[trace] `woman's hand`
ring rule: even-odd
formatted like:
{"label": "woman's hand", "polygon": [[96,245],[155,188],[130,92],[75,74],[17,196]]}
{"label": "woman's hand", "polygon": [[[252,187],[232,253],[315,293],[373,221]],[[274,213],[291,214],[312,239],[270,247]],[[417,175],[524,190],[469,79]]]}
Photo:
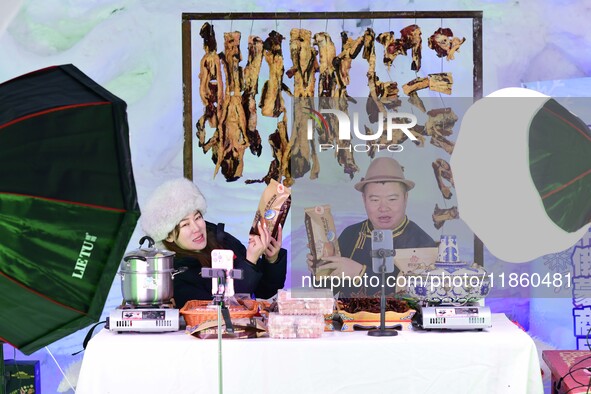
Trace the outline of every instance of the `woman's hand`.
{"label": "woman's hand", "polygon": [[266,260],[271,264],[276,262],[282,245],[282,227],[280,224],[278,227],[278,235],[276,239],[271,236],[269,238],[269,244],[264,252]]}
{"label": "woman's hand", "polygon": [[270,237],[266,223],[261,225],[260,220],[257,225],[259,235],[249,235],[249,240],[246,254],[246,258],[250,263],[256,264],[268,247],[270,241]]}

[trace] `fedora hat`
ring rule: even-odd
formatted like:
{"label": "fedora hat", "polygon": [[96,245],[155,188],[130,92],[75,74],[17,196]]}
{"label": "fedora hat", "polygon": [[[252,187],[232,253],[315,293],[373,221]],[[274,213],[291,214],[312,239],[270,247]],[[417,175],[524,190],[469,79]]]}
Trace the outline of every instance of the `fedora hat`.
{"label": "fedora hat", "polygon": [[387,157],[382,157],[373,160],[370,164],[364,177],[353,187],[359,191],[363,191],[364,186],[369,183],[382,182],[399,182],[405,184],[408,190],[410,190],[415,186],[414,182],[405,178],[403,168],[395,159]]}

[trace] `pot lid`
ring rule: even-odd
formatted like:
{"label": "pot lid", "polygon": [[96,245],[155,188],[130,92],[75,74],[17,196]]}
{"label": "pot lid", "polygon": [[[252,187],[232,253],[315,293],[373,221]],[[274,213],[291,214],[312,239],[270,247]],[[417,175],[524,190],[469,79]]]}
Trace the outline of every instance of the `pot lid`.
{"label": "pot lid", "polygon": [[[126,254],[125,258],[132,258],[137,256],[144,257],[152,258],[157,257],[165,257],[174,256],[175,252],[164,249],[159,249],[154,247],[154,240],[148,236],[144,236],[139,240],[140,248],[131,251]],[[148,243],[148,248],[142,248],[143,244],[147,239]]]}

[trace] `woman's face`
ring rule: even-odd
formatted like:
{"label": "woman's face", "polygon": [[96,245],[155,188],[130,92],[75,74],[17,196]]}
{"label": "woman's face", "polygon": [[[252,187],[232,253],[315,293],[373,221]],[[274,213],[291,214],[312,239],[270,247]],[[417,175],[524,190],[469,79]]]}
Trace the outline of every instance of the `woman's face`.
{"label": "woman's face", "polygon": [[206,224],[200,212],[197,211],[188,215],[181,220],[178,226],[179,230],[177,236],[169,235],[166,240],[169,242],[173,242],[180,248],[190,251],[199,251],[204,249],[207,244]]}

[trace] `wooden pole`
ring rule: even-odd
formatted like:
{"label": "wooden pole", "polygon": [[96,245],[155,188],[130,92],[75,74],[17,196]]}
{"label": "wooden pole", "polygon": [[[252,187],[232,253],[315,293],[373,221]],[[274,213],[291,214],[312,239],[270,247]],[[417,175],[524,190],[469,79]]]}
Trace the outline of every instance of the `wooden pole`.
{"label": "wooden pole", "polygon": [[186,179],[193,180],[193,144],[192,135],[193,131],[192,110],[192,68],[191,64],[192,60],[191,51],[191,20],[185,20],[183,15],[182,26],[182,72],[183,94],[183,127],[184,131],[183,160],[183,174]]}

